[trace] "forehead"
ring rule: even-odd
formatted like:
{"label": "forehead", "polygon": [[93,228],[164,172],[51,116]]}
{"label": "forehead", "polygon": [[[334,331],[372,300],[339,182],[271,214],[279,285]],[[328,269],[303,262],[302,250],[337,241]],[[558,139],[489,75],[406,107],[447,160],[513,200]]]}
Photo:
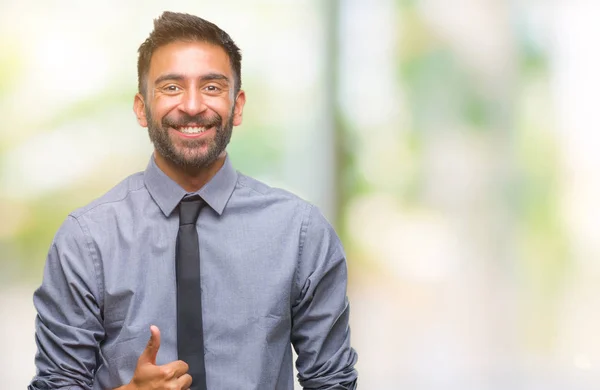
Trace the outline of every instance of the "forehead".
{"label": "forehead", "polygon": [[186,77],[197,77],[209,73],[222,73],[230,79],[232,78],[232,71],[228,56],[224,49],[216,45],[204,42],[192,42],[176,41],[160,47],[155,50],[151,58],[149,70],[149,81],[152,81],[161,75],[167,73],[175,73],[183,75]]}

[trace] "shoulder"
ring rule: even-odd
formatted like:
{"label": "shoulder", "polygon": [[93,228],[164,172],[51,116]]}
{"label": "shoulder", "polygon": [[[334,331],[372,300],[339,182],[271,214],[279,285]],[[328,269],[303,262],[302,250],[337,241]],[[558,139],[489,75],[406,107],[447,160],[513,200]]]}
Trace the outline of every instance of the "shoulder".
{"label": "shoulder", "polygon": [[238,173],[238,177],[237,190],[240,191],[240,198],[247,202],[251,202],[258,205],[264,210],[274,210],[274,213],[270,213],[270,217],[275,218],[291,218],[301,223],[303,236],[310,230],[316,235],[325,234],[335,236],[335,232],[332,226],[319,207],[312,203],[287,190],[270,186],[254,178]]}
{"label": "shoulder", "polygon": [[236,189],[244,199],[259,201],[263,206],[285,205],[300,210],[304,210],[308,213],[315,206],[311,203],[303,199],[297,195],[287,190],[281,188],[273,187],[263,182],[244,174],[238,173],[238,179]]}
{"label": "shoulder", "polygon": [[301,202],[308,203],[302,199],[298,196],[291,192],[283,189],[271,186],[261,181],[249,176],[243,174],[238,172],[238,176],[237,187],[243,189],[243,188],[247,189],[252,192],[254,192],[256,196],[275,196],[286,200],[297,201]]}
{"label": "shoulder", "polygon": [[138,172],[127,177],[103,195],[84,206],[73,211],[68,215],[79,221],[82,217],[91,215],[97,212],[103,212],[113,210],[123,204],[134,194],[140,191],[145,191],[144,176],[144,172]]}

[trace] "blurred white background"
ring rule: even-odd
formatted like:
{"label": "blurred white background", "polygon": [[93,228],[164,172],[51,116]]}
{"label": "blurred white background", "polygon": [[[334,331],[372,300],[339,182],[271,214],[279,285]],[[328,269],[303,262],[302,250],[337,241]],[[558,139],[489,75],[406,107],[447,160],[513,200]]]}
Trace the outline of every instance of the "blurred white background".
{"label": "blurred white background", "polygon": [[130,173],[144,169],[152,150],[145,129],[138,127],[131,109],[136,87],[137,48],[152,29],[152,20],[165,10],[189,12],[214,22],[229,33],[243,50],[242,79],[248,98],[243,126],[236,129],[229,151],[237,168],[272,185],[287,188],[321,207],[340,233],[347,250],[351,278],[349,287],[353,344],[358,352],[361,390],[422,389],[594,389],[600,387],[600,270],[599,207],[600,191],[600,70],[600,1],[412,0],[146,1],[79,2],[72,0],[0,0],[0,216],[0,377],[5,389],[25,388],[34,373],[34,313],[31,296],[40,281],[46,253],[56,229],[70,211],[99,196]]}

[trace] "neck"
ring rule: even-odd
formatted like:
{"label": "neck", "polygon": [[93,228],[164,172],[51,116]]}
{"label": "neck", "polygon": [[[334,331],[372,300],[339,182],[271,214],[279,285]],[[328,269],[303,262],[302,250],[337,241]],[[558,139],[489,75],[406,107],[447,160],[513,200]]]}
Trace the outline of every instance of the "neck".
{"label": "neck", "polygon": [[175,164],[155,151],[154,154],[156,164],[166,175],[174,181],[186,191],[190,193],[195,192],[202,188],[220,169],[224,164],[226,157],[226,152],[221,153],[218,158],[206,166],[198,168],[193,168],[183,167]]}

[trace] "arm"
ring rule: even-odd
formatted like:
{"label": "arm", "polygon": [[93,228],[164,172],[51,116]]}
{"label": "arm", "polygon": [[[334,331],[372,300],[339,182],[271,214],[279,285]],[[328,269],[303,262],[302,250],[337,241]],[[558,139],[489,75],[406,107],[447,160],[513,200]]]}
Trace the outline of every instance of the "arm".
{"label": "arm", "polygon": [[96,272],[99,266],[95,257],[91,240],[86,235],[78,221],[70,215],[56,234],[47,258],[42,284],[34,294],[34,304],[37,310],[35,338],[38,349],[35,360],[37,372],[30,385],[28,390],[49,389],[59,389],[88,390],[92,388],[94,374],[98,364],[99,344],[105,336],[100,306],[98,300],[101,285]]}
{"label": "arm", "polygon": [[349,315],[349,306],[346,294],[347,274],[345,255],[339,239],[334,230],[315,207],[311,207],[308,218],[302,228],[300,253],[295,285],[297,298],[292,307],[292,330],[291,339],[298,356],[296,363],[300,383],[304,389],[318,389],[322,390],[347,389],[352,390],[356,388],[357,373],[354,367],[358,356],[350,344]]}
{"label": "arm", "polygon": [[[100,300],[102,283],[96,271],[101,268],[94,251],[93,243],[77,220],[70,216],[62,225],[53,242],[47,258],[42,285],[34,294],[34,304],[38,313],[36,320],[36,341],[38,348],[35,361],[37,373],[27,390],[92,390],[94,376],[99,364],[100,342],[105,338]],[[146,348],[139,358],[133,379],[130,383],[113,390],[128,390],[168,388],[188,389],[193,379],[187,373],[188,367],[185,362],[177,361],[161,366],[156,366],[156,357],[160,344],[160,333],[157,327],[150,327],[151,336]]]}

